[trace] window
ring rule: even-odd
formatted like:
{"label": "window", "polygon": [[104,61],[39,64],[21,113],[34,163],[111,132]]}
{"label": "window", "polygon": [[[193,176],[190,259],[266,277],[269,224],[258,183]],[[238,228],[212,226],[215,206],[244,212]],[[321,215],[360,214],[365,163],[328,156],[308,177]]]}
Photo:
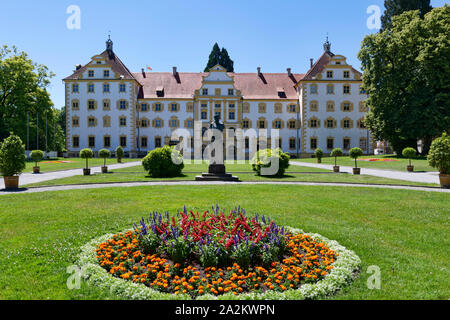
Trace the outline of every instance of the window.
{"label": "window", "polygon": [[360,138],[359,143],[359,147],[363,150],[367,150],[367,139],[365,138]]}
{"label": "window", "polygon": [[334,102],[327,102],[327,112],[334,112]]}
{"label": "window", "polygon": [[155,137],[155,148],[160,148],[161,146],[161,138],[159,137]]}
{"label": "window", "polygon": [[275,114],[276,113],[282,113],[282,104],[280,103],[276,103],[274,107]]}
{"label": "window", "polygon": [[310,141],[310,149],[314,150],[317,149],[318,144],[317,143],[317,138],[311,138]]}
{"label": "window", "polygon": [[74,127],[78,127],[79,125],[79,119],[78,117],[74,117],[73,119],[72,117],[72,126]]}
{"label": "window", "polygon": [[345,79],[346,77],[346,79],[350,78],[350,72],[348,71],[344,71],[343,75]]}
{"label": "window", "polygon": [[229,112],[229,120],[235,120],[235,112],[233,111],[234,112]]}
{"label": "window", "polygon": [[119,124],[122,128],[123,127],[127,125],[127,121],[126,117],[120,117],[119,120]]}
{"label": "window", "polygon": [[327,78],[333,78],[333,71],[327,71]]}
{"label": "window", "polygon": [[178,126],[178,120],[174,119],[171,119],[170,122],[170,127],[173,128],[177,128]]}
{"label": "window", "polygon": [[88,77],[93,78],[94,76],[94,71],[93,70],[89,70],[88,73]]}
{"label": "window", "polygon": [[207,108],[208,106],[208,104],[206,103],[202,103],[201,106],[201,108]]}
{"label": "window", "polygon": [[95,92],[95,88],[94,84],[88,84],[88,91],[89,93],[93,93]]}
{"label": "window", "polygon": [[202,89],[202,95],[207,96],[208,94],[208,89]]}
{"label": "window", "polygon": [[88,103],[88,110],[93,110],[97,109],[95,107],[95,101],[93,100],[89,100]]}
{"label": "window", "polygon": [[194,107],[193,103],[190,103],[190,102],[186,104],[186,111],[189,112],[193,112],[194,108]]}
{"label": "window", "polygon": [[351,111],[351,104],[347,102],[346,102],[344,103],[343,104],[343,111],[347,112]]}
{"label": "window", "polygon": [[74,136],[73,138],[72,136],[72,146],[75,148],[79,148],[79,138],[78,136]]}
{"label": "window", "polygon": [[158,120],[155,120],[155,127],[160,128],[162,127],[162,123],[160,119],[156,119]]}
{"label": "window", "polygon": [[148,111],[148,104],[144,103],[142,104],[141,105],[141,111],[145,112]]}
{"label": "window", "polygon": [[215,106],[216,109],[220,109],[221,108],[221,104],[220,103],[216,103]]}
{"label": "window", "polygon": [[141,147],[146,148],[147,148],[148,144],[148,140],[147,137],[141,137]]}
{"label": "window", "polygon": [[193,128],[194,126],[194,121],[192,120],[187,120],[187,127],[189,128]]}
{"label": "window", "polygon": [[221,118],[221,112],[217,111],[216,113],[215,111],[215,116],[219,116],[217,117]]}
{"label": "window", "polygon": [[296,129],[296,121],[294,120],[289,120],[288,125],[289,129]]}
{"label": "window", "polygon": [[244,129],[248,129],[249,127],[249,120],[243,120],[242,125],[242,126]]}
{"label": "window", "polygon": [[351,92],[350,85],[344,85],[343,88],[343,93],[346,94],[350,94]]}
{"label": "window", "polygon": [[104,144],[103,142],[105,148],[107,148],[111,147],[111,140],[110,136],[104,136],[103,140]]}
{"label": "window", "polygon": [[110,110],[110,104],[109,100],[104,100],[103,103],[103,110]]}
{"label": "window", "polygon": [[258,106],[259,111],[257,112],[261,113],[265,113],[266,111],[266,104],[264,103],[260,103]]}
{"label": "window", "polygon": [[317,119],[311,119],[310,122],[310,127],[312,128],[316,128],[318,127],[318,123]]}
{"label": "window", "polygon": [[126,92],[126,85],[124,84],[119,84],[119,92]]}
{"label": "window", "polygon": [[334,94],[334,85],[327,85],[327,94]]}
{"label": "window", "polygon": [[310,93],[313,94],[317,94],[318,92],[318,90],[317,85],[313,84],[312,86],[311,84]]}
{"label": "window", "polygon": [[109,78],[110,74],[110,71],[108,70],[104,70],[103,73],[104,78]]}
{"label": "window", "polygon": [[296,105],[291,104],[290,106],[289,104],[289,112],[291,113],[295,113],[296,111]]}
{"label": "window", "polygon": [[228,94],[229,96],[233,96],[234,94],[234,89],[228,89]]}
{"label": "window", "polygon": [[79,85],[77,84],[72,84],[72,92],[75,93],[79,93]]}
{"label": "window", "polygon": [[89,136],[88,139],[88,144],[90,148],[94,148],[95,146],[95,137],[93,136]]}
{"label": "window", "polygon": [[235,109],[233,108],[235,108],[235,104],[229,104],[229,108]]}
{"label": "window", "polygon": [[91,127],[95,127],[96,125],[96,119],[93,117],[88,117],[88,126]]}
{"label": "window", "polygon": [[330,119],[328,119],[326,123],[327,124],[327,128],[334,128],[334,120]]}
{"label": "window", "polygon": [[103,87],[103,92],[105,93],[109,93],[110,91],[110,85],[108,84],[104,84]]}
{"label": "window", "polygon": [[176,103],[172,103],[174,104],[171,104],[171,111],[173,112],[177,112],[178,110],[178,105]]}
{"label": "window", "polygon": [[206,111],[202,111],[201,114],[201,120],[207,120],[207,112]]}
{"label": "window", "polygon": [[281,129],[282,125],[280,120],[276,120],[274,123],[274,128],[277,129]]}
{"label": "window", "polygon": [[289,149],[296,149],[296,139],[294,138],[290,138],[289,141]]}
{"label": "window", "polygon": [[362,129],[366,129],[366,127],[363,119],[362,119],[360,120],[359,121],[359,128]]}
{"label": "window", "polygon": [[149,126],[149,121],[146,119],[142,119],[141,122],[141,127],[146,128]]}
{"label": "window", "polygon": [[334,149],[334,139],[332,138],[328,138],[327,141],[327,149],[330,149],[328,150]]}
{"label": "window", "polygon": [[360,94],[366,94],[366,90],[361,86],[360,87]]}
{"label": "window", "polygon": [[246,137],[245,140],[245,149],[249,149],[249,146],[250,142],[248,137]]}
{"label": "window", "polygon": [[119,103],[119,108],[120,110],[124,110],[127,109],[127,102],[125,100],[121,100]]}
{"label": "window", "polygon": [[120,139],[120,146],[122,147],[126,147],[127,145],[127,137],[125,136],[121,136]]}
{"label": "window", "polygon": [[343,128],[348,129],[351,127],[350,122],[350,120],[346,119],[344,120],[343,121]]}
{"label": "window", "polygon": [[160,112],[162,110],[161,105],[160,103],[156,103],[155,106],[155,110],[156,112]]}
{"label": "window", "polygon": [[79,102],[77,101],[73,101],[72,104],[72,109],[75,110],[79,110]]}
{"label": "window", "polygon": [[215,91],[215,95],[217,96],[221,96],[221,89],[220,88],[216,88]]}
{"label": "window", "polygon": [[259,128],[261,129],[265,129],[266,128],[265,121],[266,120],[260,120],[259,123]]}
{"label": "window", "polygon": [[343,141],[343,149],[345,150],[349,150],[351,145],[351,141],[350,138],[344,138]]}
{"label": "window", "polygon": [[318,110],[318,103],[316,102],[311,102],[310,105],[310,111],[315,112],[319,111]]}

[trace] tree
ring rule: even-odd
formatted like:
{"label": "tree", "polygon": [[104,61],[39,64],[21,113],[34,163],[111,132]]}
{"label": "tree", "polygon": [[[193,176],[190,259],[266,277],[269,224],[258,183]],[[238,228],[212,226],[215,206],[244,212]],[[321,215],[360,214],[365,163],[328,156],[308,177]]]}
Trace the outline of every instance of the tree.
{"label": "tree", "polygon": [[423,19],[426,13],[431,12],[432,8],[430,4],[430,0],[385,0],[384,4],[385,6],[385,10],[384,14],[381,18],[382,24],[382,30],[389,29],[392,25],[392,18],[397,15],[399,15],[406,11],[419,10],[420,17]]}
{"label": "tree", "polygon": [[397,154],[400,154],[405,147],[416,146],[418,140],[423,139],[423,154],[427,154],[433,138],[450,128],[450,65],[445,60],[450,54],[450,7],[446,6],[439,8],[435,8],[421,19],[418,11],[409,11],[393,18],[391,29],[365,37],[358,57],[361,61],[363,73],[363,86],[369,96],[367,103],[369,110],[365,121],[376,140],[388,140]]}
{"label": "tree", "polygon": [[234,72],[234,63],[229,56],[228,51],[224,48],[220,49],[219,45],[216,42],[209,56],[209,59],[206,67],[204,71],[205,72],[209,72],[210,69],[215,66],[219,64],[220,65],[227,69],[228,72]]}
{"label": "tree", "polygon": [[[65,138],[60,127],[57,123],[57,111],[54,107],[49,94],[46,89],[50,82],[50,78],[55,75],[48,70],[47,66],[37,64],[32,61],[25,52],[19,52],[16,47],[9,48],[6,46],[0,47],[0,141],[9,136],[10,132],[13,132],[29,145],[30,149],[33,148],[38,149],[38,145],[36,132],[38,131],[39,135],[39,147],[47,145],[49,149],[60,151],[64,148],[65,142]],[[27,117],[29,121],[29,141],[27,141]],[[46,135],[48,138],[46,142]]]}
{"label": "tree", "polygon": [[0,145],[0,172],[6,177],[11,177],[16,175],[20,175],[26,166],[26,162],[25,149],[23,145],[22,140],[17,135],[11,135],[3,141]]}
{"label": "tree", "polygon": [[355,168],[358,168],[357,163],[357,159],[363,155],[363,152],[361,148],[355,147],[350,150],[349,153],[350,158],[354,159],[355,161]]}

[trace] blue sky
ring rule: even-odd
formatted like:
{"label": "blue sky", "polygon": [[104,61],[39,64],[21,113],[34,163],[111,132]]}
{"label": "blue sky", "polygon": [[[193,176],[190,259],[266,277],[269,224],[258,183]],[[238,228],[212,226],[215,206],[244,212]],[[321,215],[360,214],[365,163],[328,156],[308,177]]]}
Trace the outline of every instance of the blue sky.
{"label": "blue sky", "polygon": [[[225,1],[209,0],[169,0],[157,1],[131,0],[127,1],[111,0],[41,0],[3,1],[0,13],[0,45],[16,45],[19,49],[27,52],[34,61],[46,65],[56,74],[49,89],[54,105],[59,108],[64,105],[64,87],[61,79],[71,74],[76,64],[86,64],[92,56],[104,50],[107,36],[110,30],[116,53],[132,72],[137,72],[148,64],[155,72],[169,72],[174,65],[182,72],[201,72],[205,67],[210,50],[215,42],[226,48],[234,61],[236,72],[256,72],[256,67],[261,66],[263,72],[284,72],[290,66],[294,72],[303,73],[308,70],[310,57],[316,59],[323,53],[322,45],[328,32],[332,46],[332,52],[348,56],[348,62],[358,69],[360,65],[357,56],[361,41],[365,35],[377,31],[368,29],[366,22],[369,16],[366,11],[370,5],[377,5],[384,11],[383,0],[322,0],[318,1],[302,0],[280,0],[276,1],[232,0]],[[81,30],[69,30],[65,24],[69,16],[66,12],[69,5],[78,5],[81,10]],[[432,6],[442,6],[449,1],[432,0]]]}

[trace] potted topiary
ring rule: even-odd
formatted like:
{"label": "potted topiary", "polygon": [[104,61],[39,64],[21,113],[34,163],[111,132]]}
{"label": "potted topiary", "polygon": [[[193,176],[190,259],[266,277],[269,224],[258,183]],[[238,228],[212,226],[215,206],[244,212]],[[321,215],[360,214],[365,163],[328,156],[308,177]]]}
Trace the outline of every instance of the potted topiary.
{"label": "potted topiary", "polygon": [[408,147],[408,148],[403,149],[402,154],[405,158],[409,159],[409,165],[407,166],[407,170],[408,172],[412,172],[414,171],[414,167],[411,162],[411,159],[415,157],[416,155],[416,150],[413,148]]}
{"label": "potted topiary", "polygon": [[106,159],[110,157],[111,156],[111,152],[107,149],[101,149],[99,152],[99,157],[103,158],[104,160],[104,166],[101,167],[101,170],[103,174],[109,173],[108,172],[108,167],[106,165]]}
{"label": "potted topiary", "polygon": [[315,151],[315,155],[317,159],[317,163],[321,163],[322,162],[323,154],[323,150],[321,148],[317,148]]}
{"label": "potted topiary", "polygon": [[124,151],[122,147],[120,146],[118,146],[115,151],[116,156],[117,160],[118,163],[122,163],[122,159],[124,156]]}
{"label": "potted topiary", "polygon": [[42,160],[44,156],[44,152],[40,150],[33,150],[30,154],[31,159],[35,162],[35,166],[33,168],[33,173],[35,174],[39,174],[40,172],[40,166],[38,166],[38,163]]}
{"label": "potted topiary", "polygon": [[450,189],[450,137],[447,133],[443,133],[442,137],[435,139],[432,144],[429,152],[428,159],[429,164],[433,167],[438,169],[440,174],[439,176],[440,180],[441,187],[446,189]]}
{"label": "potted topiary", "polygon": [[358,168],[357,164],[357,160],[361,155],[362,157],[363,153],[362,149],[355,147],[357,148],[352,148],[349,153],[350,157],[355,160],[355,168],[353,168],[353,174],[356,175],[360,175],[360,168]]}
{"label": "potted topiary", "polygon": [[93,156],[93,152],[91,149],[87,148],[80,150],[80,156],[82,159],[86,159],[86,168],[83,169],[83,175],[85,176],[89,176],[91,172],[91,170],[88,165],[88,159],[92,158]]}
{"label": "potted topiary", "polygon": [[331,157],[334,157],[335,159],[335,164],[333,168],[333,170],[335,173],[339,173],[340,172],[340,168],[337,164],[337,157],[339,157],[343,156],[343,153],[342,149],[338,148],[334,148],[331,153]]}
{"label": "potted topiary", "polygon": [[18,189],[19,181],[19,176],[26,167],[26,162],[25,149],[21,139],[17,136],[11,134],[10,136],[3,141],[0,145],[0,173],[2,173],[4,180],[5,187],[7,190],[12,189]]}

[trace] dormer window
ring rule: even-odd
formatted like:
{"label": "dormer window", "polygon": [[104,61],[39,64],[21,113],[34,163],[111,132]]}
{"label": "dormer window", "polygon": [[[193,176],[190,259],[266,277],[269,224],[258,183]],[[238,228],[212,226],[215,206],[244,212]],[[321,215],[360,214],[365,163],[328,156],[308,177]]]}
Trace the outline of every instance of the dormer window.
{"label": "dormer window", "polygon": [[341,65],[341,62],[340,61],[336,61],[335,65],[336,64],[337,65]]}
{"label": "dormer window", "polygon": [[285,92],[284,88],[279,87],[278,89],[277,87],[277,90],[279,98],[285,98],[287,97]]}
{"label": "dormer window", "polygon": [[202,95],[207,96],[208,94],[208,89],[202,89]]}
{"label": "dormer window", "polygon": [[94,71],[93,70],[89,70],[88,73],[88,77],[93,78],[94,76]]}
{"label": "dormer window", "polygon": [[156,93],[157,97],[164,97],[164,87],[160,86],[156,88]]}
{"label": "dormer window", "polygon": [[109,70],[104,70],[103,73],[104,78],[109,78],[110,74]]}
{"label": "dormer window", "polygon": [[344,78],[348,79],[349,77],[350,79],[350,71],[344,71]]}
{"label": "dormer window", "polygon": [[327,71],[327,78],[330,78],[328,79],[333,78],[333,71]]}
{"label": "dormer window", "polygon": [[230,96],[234,96],[234,89],[228,89],[228,95]]}

